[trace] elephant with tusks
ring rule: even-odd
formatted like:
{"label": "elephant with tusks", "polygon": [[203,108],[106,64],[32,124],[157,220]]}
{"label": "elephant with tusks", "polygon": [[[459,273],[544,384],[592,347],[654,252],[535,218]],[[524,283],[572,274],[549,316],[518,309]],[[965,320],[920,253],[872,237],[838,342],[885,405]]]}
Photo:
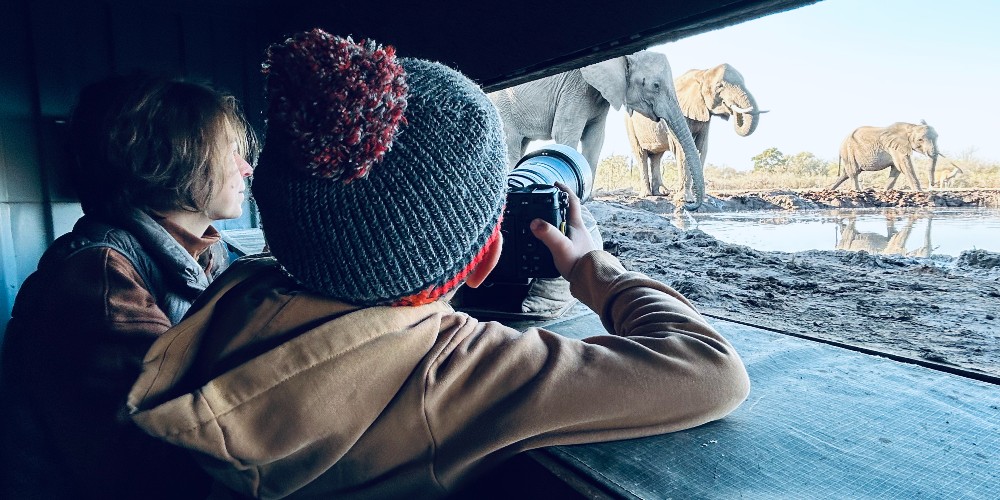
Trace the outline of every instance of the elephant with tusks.
{"label": "elephant with tusks", "polygon": [[936,163],[939,155],[937,143],[938,133],[922,119],[920,124],[898,122],[886,127],[863,126],[856,129],[842,142],[839,155],[838,178],[829,189],[836,189],[849,177],[853,182],[855,190],[861,190],[858,176],[861,171],[878,171],[889,167],[889,181],[885,189],[892,189],[901,171],[905,173],[912,188],[918,191],[922,191],[911,157],[913,151],[919,152],[929,157],[931,161],[929,176],[929,184],[933,187]]}
{"label": "elephant with tusks", "polygon": [[498,110],[504,125],[510,167],[522,157],[529,143],[534,140],[551,140],[574,148],[581,147],[581,152],[595,175],[605,135],[606,118],[612,106],[618,111],[623,104],[630,115],[640,114],[656,122],[664,122],[676,132],[683,151],[688,154],[686,169],[691,175],[692,194],[683,207],[694,211],[701,205],[704,194],[704,181],[702,167],[692,135],[679,105],[669,64],[665,55],[648,51],[639,52],[487,94]]}
{"label": "elephant with tusks", "polygon": [[[678,77],[674,82],[681,109],[693,138],[702,164],[706,158],[710,122],[714,115],[726,120],[733,119],[735,132],[740,136],[748,136],[756,130],[759,122],[759,115],[767,112],[758,109],[755,99],[748,90],[741,74],[729,64],[723,64],[704,70],[691,70]],[[661,194],[665,189],[662,182],[662,158],[667,151],[673,154],[680,172],[679,178],[686,193],[691,189],[691,178],[685,166],[688,153],[677,141],[672,128],[661,122],[655,122],[638,115],[626,116],[626,131],[634,156],[639,164],[644,194]]]}

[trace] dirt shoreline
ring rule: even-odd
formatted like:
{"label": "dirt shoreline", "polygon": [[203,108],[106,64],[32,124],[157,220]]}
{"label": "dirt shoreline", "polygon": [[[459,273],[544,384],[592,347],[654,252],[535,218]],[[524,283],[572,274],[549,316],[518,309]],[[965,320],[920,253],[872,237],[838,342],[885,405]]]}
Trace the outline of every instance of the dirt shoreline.
{"label": "dirt shoreline", "polygon": [[[959,189],[918,192],[912,191],[890,191],[870,189],[861,191],[831,190],[819,190],[720,191],[706,193],[705,200],[697,212],[732,212],[766,210],[789,210],[912,207],[937,207],[1000,208],[1000,189]],[[642,201],[655,204],[655,212],[673,212],[676,208],[676,201],[668,197],[639,197],[632,190],[610,191],[595,190],[594,199],[612,200],[630,204]]]}
{"label": "dirt shoreline", "polygon": [[[781,331],[811,336],[1000,377],[1000,254],[977,250],[963,252],[959,257],[937,256],[923,258],[842,251],[770,252],[722,242],[699,230],[681,230],[669,222],[675,207],[669,198],[600,193],[587,205],[598,221],[607,248],[617,254],[626,267],[660,279],[686,295],[700,310],[708,314]],[[1000,207],[1000,190],[961,190],[925,193],[889,191],[826,191],[715,192],[706,197],[707,211],[782,210],[889,207]]]}

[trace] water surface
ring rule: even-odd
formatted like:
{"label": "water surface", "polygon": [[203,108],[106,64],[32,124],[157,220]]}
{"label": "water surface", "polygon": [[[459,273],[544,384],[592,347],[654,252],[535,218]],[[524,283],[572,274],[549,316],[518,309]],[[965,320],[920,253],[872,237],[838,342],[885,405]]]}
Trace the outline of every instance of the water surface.
{"label": "water surface", "polygon": [[864,250],[873,253],[896,254],[923,257],[934,255],[958,256],[962,250],[979,249],[1000,253],[1000,209],[954,208],[927,208],[847,209],[794,211],[766,211],[723,213],[700,213],[676,215],[671,219],[674,224],[685,229],[699,229],[723,241],[752,247],[759,250],[794,252],[814,249],[827,250],[837,249]]}

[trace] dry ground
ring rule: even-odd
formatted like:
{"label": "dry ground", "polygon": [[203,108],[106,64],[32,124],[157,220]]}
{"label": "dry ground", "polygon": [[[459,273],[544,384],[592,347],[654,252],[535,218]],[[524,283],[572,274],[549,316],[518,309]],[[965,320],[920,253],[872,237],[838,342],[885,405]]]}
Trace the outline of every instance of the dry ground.
{"label": "dry ground", "polygon": [[[675,207],[668,198],[599,194],[588,206],[598,221],[607,248],[618,254],[625,266],[651,275],[681,291],[705,313],[782,331],[807,335],[1000,377],[1000,254],[978,250],[965,252],[959,257],[914,258],[844,251],[770,252],[724,243],[699,230],[680,230],[669,222]],[[712,211],[902,206],[971,206],[1000,207],[1000,191],[985,190],[924,193],[872,190],[859,192],[837,191],[742,193],[717,193],[707,198],[704,210]]]}

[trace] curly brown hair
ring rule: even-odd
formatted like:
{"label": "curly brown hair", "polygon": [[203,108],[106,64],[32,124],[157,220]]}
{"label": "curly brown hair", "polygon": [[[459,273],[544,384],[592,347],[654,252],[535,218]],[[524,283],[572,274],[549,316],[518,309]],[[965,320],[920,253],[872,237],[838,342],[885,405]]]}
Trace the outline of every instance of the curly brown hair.
{"label": "curly brown hair", "polygon": [[236,98],[200,83],[141,75],[111,77],[84,88],[74,109],[70,127],[71,148],[75,161],[71,171],[71,178],[85,213],[113,220],[133,209],[156,212],[177,210],[204,211],[223,180],[234,142],[237,152],[254,165],[258,150],[256,135],[239,108]]}

